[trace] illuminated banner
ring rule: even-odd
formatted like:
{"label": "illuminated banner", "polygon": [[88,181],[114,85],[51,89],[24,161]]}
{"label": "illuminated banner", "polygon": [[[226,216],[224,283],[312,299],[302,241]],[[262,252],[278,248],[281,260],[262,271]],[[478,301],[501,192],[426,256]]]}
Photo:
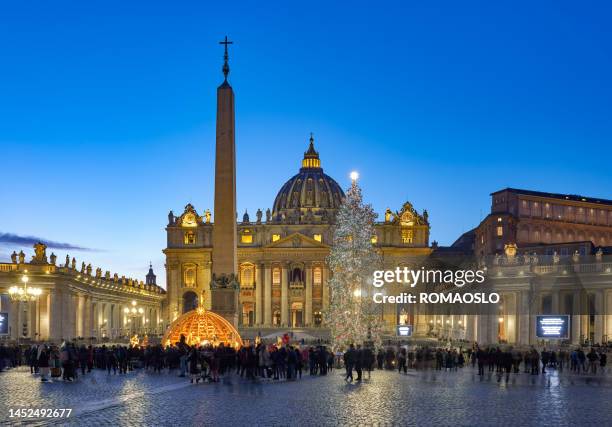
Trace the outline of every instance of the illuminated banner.
{"label": "illuminated banner", "polygon": [[410,337],[412,334],[412,325],[398,325],[396,329],[397,331],[397,336],[406,337]]}
{"label": "illuminated banner", "polygon": [[538,315],[536,318],[536,334],[537,338],[548,339],[569,339],[569,315]]}
{"label": "illuminated banner", "polygon": [[8,317],[8,313],[4,312],[0,312],[0,335],[8,335],[9,331],[8,329],[9,327]]}

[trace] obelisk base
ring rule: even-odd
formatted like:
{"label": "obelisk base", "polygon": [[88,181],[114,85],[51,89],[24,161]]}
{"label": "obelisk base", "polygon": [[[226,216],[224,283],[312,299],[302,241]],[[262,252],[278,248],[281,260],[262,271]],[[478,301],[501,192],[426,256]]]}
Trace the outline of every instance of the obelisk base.
{"label": "obelisk base", "polygon": [[210,288],[211,288],[211,310],[220,315],[230,322],[234,327],[238,327],[239,319],[239,285],[234,275],[226,276],[224,275],[219,277],[213,277]]}

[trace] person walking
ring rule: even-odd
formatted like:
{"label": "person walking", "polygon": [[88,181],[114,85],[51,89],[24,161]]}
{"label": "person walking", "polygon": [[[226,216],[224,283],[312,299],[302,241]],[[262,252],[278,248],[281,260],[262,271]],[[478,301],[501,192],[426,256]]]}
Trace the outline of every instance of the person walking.
{"label": "person walking", "polygon": [[355,354],[354,345],[350,344],[349,348],[344,354],[343,358],[345,366],[346,372],[345,380],[352,382],[353,380],[353,370],[355,359]]}
{"label": "person walking", "polygon": [[402,373],[403,370],[404,374],[407,374],[407,367],[406,363],[407,359],[406,354],[406,350],[405,348],[401,348],[398,355],[398,373]]}

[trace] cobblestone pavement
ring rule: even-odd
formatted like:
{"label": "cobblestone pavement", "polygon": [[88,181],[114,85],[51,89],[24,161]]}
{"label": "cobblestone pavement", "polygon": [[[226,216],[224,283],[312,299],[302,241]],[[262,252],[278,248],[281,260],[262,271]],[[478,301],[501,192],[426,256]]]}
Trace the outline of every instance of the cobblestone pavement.
{"label": "cobblestone pavement", "polygon": [[545,376],[511,375],[508,382],[494,374],[480,379],[470,366],[456,372],[410,372],[406,375],[385,371],[374,371],[370,380],[357,384],[344,383],[342,372],[337,370],[325,377],[304,377],[301,381],[276,383],[246,381],[234,376],[225,379],[222,383],[191,385],[188,380],[173,375],[132,372],[125,376],[109,376],[100,371],[85,376],[74,383],[42,383],[23,369],[0,373],[0,423],[18,425],[20,420],[9,419],[9,408],[70,408],[74,410],[69,420],[28,420],[27,425],[115,426],[220,425],[378,425],[495,426],[562,425],[608,425],[612,416],[612,378],[551,373]]}

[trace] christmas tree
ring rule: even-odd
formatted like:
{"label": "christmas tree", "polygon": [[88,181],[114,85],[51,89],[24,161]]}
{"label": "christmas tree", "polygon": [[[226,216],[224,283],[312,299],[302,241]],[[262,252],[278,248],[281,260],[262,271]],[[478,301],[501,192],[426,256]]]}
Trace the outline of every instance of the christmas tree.
{"label": "christmas tree", "polygon": [[383,325],[378,305],[373,303],[371,295],[373,289],[371,284],[373,271],[380,268],[381,259],[372,243],[374,232],[373,226],[376,216],[370,204],[364,205],[360,188],[357,184],[357,177],[352,174],[352,184],[337,214],[333,235],[332,249],[328,259],[331,275],[328,284],[330,291],[330,304],[324,315],[326,325],[330,328],[333,348],[343,350],[352,344],[372,343],[376,346],[380,345],[380,339]]}

